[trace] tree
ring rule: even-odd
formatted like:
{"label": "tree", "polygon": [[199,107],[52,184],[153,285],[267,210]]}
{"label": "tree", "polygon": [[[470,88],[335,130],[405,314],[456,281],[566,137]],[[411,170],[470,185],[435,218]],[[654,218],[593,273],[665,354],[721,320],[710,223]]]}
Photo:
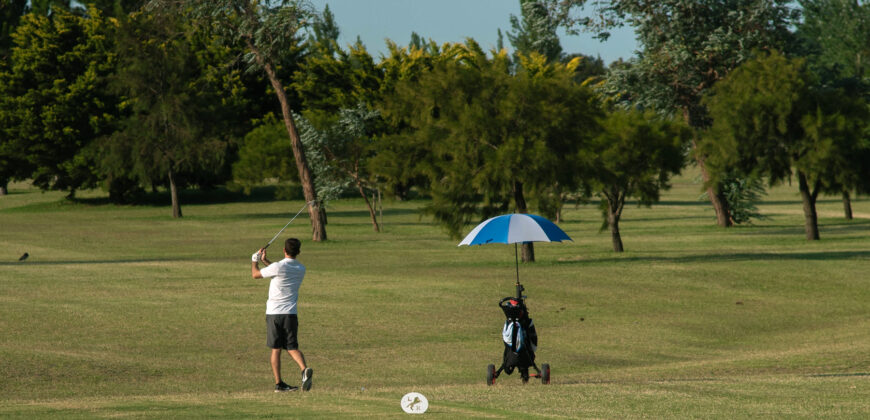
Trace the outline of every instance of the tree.
{"label": "tree", "polygon": [[[363,120],[353,119],[352,110],[359,109],[360,104],[377,102],[380,92],[382,73],[362,43],[358,41],[346,51],[337,46],[338,28],[331,30],[320,30],[330,36],[320,36],[309,41],[311,51],[295,74],[292,86],[302,99],[304,110],[306,135],[303,140],[310,156],[318,155],[309,162],[315,174],[315,188],[336,199],[349,185],[354,184],[364,200],[370,212],[374,214],[365,190],[370,183],[366,165],[369,155],[374,151],[371,142],[376,134],[371,130],[382,125],[368,120],[381,120],[376,112]],[[347,131],[347,124],[355,124],[358,131]],[[380,230],[375,218],[372,224],[376,232]],[[324,21],[328,23],[332,15],[326,16],[324,11]],[[335,26],[324,22],[323,27]],[[321,197],[324,202],[328,199]]]}
{"label": "tree", "polygon": [[374,232],[380,232],[380,227],[377,221],[374,209],[368,198],[367,190],[372,189],[373,185],[372,178],[369,172],[368,160],[375,153],[374,146],[374,137],[381,120],[379,112],[371,110],[364,104],[360,103],[356,107],[340,110],[338,119],[325,133],[324,140],[321,145],[322,151],[327,158],[328,165],[351,180],[364,200],[370,215]]}
{"label": "tree", "polygon": [[361,102],[371,103],[377,100],[381,82],[381,73],[370,54],[360,42],[346,50],[339,49],[329,52],[322,48],[317,48],[304,59],[299,69],[294,74],[293,81],[290,86],[301,98],[301,105],[308,117],[318,125],[323,121],[333,118],[341,109],[352,108]]}
{"label": "tree", "polygon": [[819,240],[818,218],[815,205],[818,194],[828,185],[841,182],[837,174],[852,172],[848,166],[856,162],[848,156],[857,155],[867,158],[868,147],[865,137],[866,121],[870,116],[863,99],[839,90],[819,89],[802,59],[789,59],[774,51],[770,55],[749,61],[741,66],[716,86],[704,101],[713,117],[713,124],[701,147],[710,158],[710,169],[713,177],[719,177],[727,171],[735,169],[750,177],[766,177],[772,185],[789,180],[793,173],[797,177],[804,210],[806,236],[808,240]]}
{"label": "tree", "polygon": [[28,0],[5,0],[0,3],[0,63],[6,63],[10,57],[11,49],[13,45],[11,35],[18,25],[21,18],[27,10]]}
{"label": "tree", "polygon": [[379,186],[400,200],[408,199],[413,186],[424,190],[428,189],[429,180],[425,173],[431,157],[428,140],[416,135],[415,118],[404,105],[404,99],[395,92],[399,85],[412,85],[434,68],[458,60],[467,55],[467,50],[463,45],[446,43],[440,46],[433,41],[426,43],[419,39],[406,47],[400,47],[392,41],[387,42],[389,54],[378,63],[377,68],[382,75],[377,100],[370,102],[377,105],[384,121],[384,131],[377,140],[377,154],[369,160],[370,171],[378,180]]}
{"label": "tree", "polygon": [[[245,138],[239,153],[239,160],[233,164],[234,180],[249,193],[252,186],[260,184],[265,180],[277,182],[279,186],[278,197],[291,199],[292,194],[288,187],[290,182],[298,182],[295,164],[289,144],[281,139],[287,137],[281,133],[286,133],[283,123],[269,113]],[[303,116],[294,113],[294,121],[298,123],[300,138],[305,146],[308,160],[314,174],[315,188],[323,210],[329,201],[340,198],[348,189],[352,181],[349,177],[332,166],[326,154],[324,146],[328,140],[325,132],[319,130]]]}
{"label": "tree", "polygon": [[[755,177],[748,177],[736,171],[727,171],[722,177],[723,181],[719,182],[721,190],[725,196],[729,206],[731,220],[733,224],[738,224],[751,223],[753,219],[764,219],[766,217],[758,211],[757,204],[761,201],[761,197],[766,195],[765,183],[762,179]],[[706,197],[706,193],[702,196]]]}
{"label": "tree", "polygon": [[168,180],[174,219],[182,216],[179,191],[184,185],[208,183],[207,174],[217,175],[229,147],[220,120],[227,119],[234,101],[233,92],[239,83],[237,75],[222,69],[227,53],[223,48],[215,48],[212,38],[206,33],[189,30],[182,18],[165,14],[155,15],[134,13],[125,23],[118,39],[118,70],[113,78],[115,89],[124,98],[123,107],[126,117],[119,124],[118,130],[97,143],[96,153],[100,156],[100,167],[108,181],[110,193],[125,195],[124,187],[137,188],[142,184]]}
{"label": "tree", "polygon": [[[541,0],[547,2],[549,9],[557,11],[563,24],[572,32],[582,29],[598,32],[601,39],[609,37],[608,29],[628,23],[635,28],[640,49],[639,56],[628,66],[618,66],[609,73],[605,87],[608,95],[625,98],[630,105],[680,116],[696,133],[692,140],[692,146],[697,147],[699,132],[709,125],[709,117],[700,100],[707,91],[739,65],[751,57],[754,50],[782,49],[790,37],[789,25],[797,19],[797,11],[789,7],[790,0],[664,0],[658,1],[636,0],[615,0],[610,2],[582,0]],[[725,227],[732,225],[728,204],[719,182],[712,182],[706,166],[706,156],[696,152],[694,156],[703,176],[707,192],[716,213],[718,225]],[[592,6],[592,18],[579,16],[574,13],[588,4]]]}
{"label": "tree", "polygon": [[102,17],[99,11],[92,8],[83,17],[56,6],[50,16],[34,14],[25,15],[12,37],[15,45],[12,51],[11,66],[0,70],[0,119],[3,123],[3,143],[0,149],[0,176],[28,177],[41,189],[66,190],[72,197],[77,189],[94,187],[98,180],[94,170],[93,157],[86,153],[86,146],[109,131],[115,118],[115,100],[106,87],[107,76],[115,69],[111,42],[116,25]]}
{"label": "tree", "polygon": [[[27,10],[27,0],[0,1],[0,74],[7,72],[13,44],[12,35],[19,23],[21,17]],[[3,152],[8,147],[10,142],[5,138],[5,134],[0,129],[0,196],[6,195],[9,180],[22,173],[21,177],[27,177],[28,169],[20,167],[24,160],[20,157],[13,157],[11,151]],[[7,127],[4,122],[0,120],[0,127]]]}
{"label": "tree", "polygon": [[306,202],[312,203],[308,206],[313,241],[323,241],[327,239],[324,215],[320,210],[312,174],[292,114],[292,109],[284,84],[277,74],[276,64],[285,50],[297,40],[297,33],[310,22],[314,13],[302,0],[284,0],[277,5],[273,2],[226,0],[193,0],[182,2],[171,0],[150,0],[146,7],[150,10],[189,15],[196,21],[210,28],[223,37],[227,44],[243,43],[248,53],[246,58],[250,69],[264,71],[281,106],[281,114],[289,137]]}
{"label": "tree", "polygon": [[[870,31],[870,4],[864,3],[854,0],[799,0],[804,18],[798,27],[798,36],[807,46],[810,54],[809,66],[819,73],[827,73],[837,78],[850,78],[863,79],[870,59],[870,39],[867,35]],[[822,82],[831,82],[830,78]]]}
{"label": "tree", "polygon": [[74,2],[80,4],[89,4],[100,10],[104,15],[118,18],[122,18],[128,14],[140,9],[145,2],[145,0],[87,0],[89,1]]}
{"label": "tree", "polygon": [[[73,9],[74,3],[70,0],[30,0],[30,6],[31,12],[37,15],[44,16],[48,16],[58,8],[69,11]],[[74,6],[81,6],[79,4]]]}
{"label": "tree", "polygon": [[[577,61],[567,66],[549,62],[541,55],[522,56],[521,73],[512,75],[510,59],[505,51],[497,52],[490,58],[470,39],[465,46],[467,53],[458,60],[439,63],[430,71],[423,73],[418,80],[399,83],[395,95],[384,105],[393,118],[400,116],[414,129],[411,135],[429,150],[429,156],[416,167],[429,179],[427,190],[433,201],[426,209],[455,238],[466,225],[509,210],[526,214],[530,202],[540,201],[551,192],[550,187],[556,184],[568,189],[578,186],[576,153],[586,138],[595,132],[598,110],[590,90],[574,83],[572,77]],[[532,244],[523,246],[523,261],[534,261]]]}
{"label": "tree", "polygon": [[421,49],[426,48],[427,43],[420,35],[412,31],[410,40],[407,47],[412,48]]}
{"label": "tree", "polygon": [[[238,153],[238,159],[232,166],[233,180],[244,188],[246,194],[250,193],[252,186],[260,184],[268,178],[278,183],[279,187],[278,197],[290,199],[291,195],[289,189],[289,182],[298,182],[298,174],[290,145],[286,140],[286,127],[272,114],[267,114],[245,137]],[[319,177],[315,176],[315,181],[319,181]],[[318,197],[322,196],[318,189]]]}
{"label": "tree", "polygon": [[[870,4],[858,2],[854,0],[799,0],[805,18],[798,27],[797,34],[805,46],[808,65],[821,80],[822,84],[832,87],[842,87],[851,92],[859,92],[866,97],[870,95],[870,87],[865,79],[867,63],[870,58],[870,39],[867,35],[870,31]],[[852,216],[850,192],[859,188],[855,181],[847,184],[829,186],[825,192],[842,195],[845,217],[850,220]],[[861,179],[854,174],[842,174],[845,181]]]}
{"label": "tree", "polygon": [[550,61],[555,61],[559,59],[562,53],[562,49],[559,38],[556,32],[559,22],[546,7],[544,3],[538,0],[519,0],[521,11],[521,19],[514,15],[510,16],[511,29],[506,36],[515,49],[515,53],[527,55],[535,52],[544,56]]}
{"label": "tree", "polygon": [[[870,163],[870,139],[867,132],[870,113],[862,90],[823,86],[812,91],[814,109],[802,118],[801,125],[808,142],[812,145],[812,151],[795,163],[799,177],[801,171],[805,173],[808,180],[818,181],[818,188],[825,194],[842,194],[846,218],[851,218],[850,190],[867,191],[870,187]],[[815,195],[811,203],[815,205]]]}
{"label": "tree", "polygon": [[337,52],[340,48],[338,44],[338,39],[340,35],[340,29],[334,19],[334,16],[331,11],[328,3],[321,14],[315,17],[311,27],[314,36],[310,39],[309,46],[316,48],[323,55],[331,56]]}
{"label": "tree", "polygon": [[623,252],[624,248],[619,229],[619,223],[627,197],[636,197],[639,204],[649,206],[659,200],[661,190],[668,189],[671,176],[679,173],[684,165],[684,148],[690,136],[689,130],[683,125],[657,117],[651,112],[643,113],[636,111],[614,110],[603,119],[601,133],[591,139],[581,152],[588,190],[601,198],[601,208],[604,219],[602,229],[610,228],[614,252]]}
{"label": "tree", "polygon": [[603,61],[600,57],[594,57],[578,53],[571,54],[564,55],[560,61],[567,64],[576,58],[580,58],[580,64],[575,72],[574,79],[577,83],[586,83],[589,79],[598,80],[602,80],[607,73],[607,69]]}
{"label": "tree", "polygon": [[315,177],[315,185],[319,198],[324,204],[321,208],[325,208],[328,202],[339,198],[350,189],[352,181],[347,175],[341,172],[331,165],[324,147],[328,140],[325,132],[318,129],[302,115],[295,115],[296,120],[299,124],[301,137],[307,151]]}

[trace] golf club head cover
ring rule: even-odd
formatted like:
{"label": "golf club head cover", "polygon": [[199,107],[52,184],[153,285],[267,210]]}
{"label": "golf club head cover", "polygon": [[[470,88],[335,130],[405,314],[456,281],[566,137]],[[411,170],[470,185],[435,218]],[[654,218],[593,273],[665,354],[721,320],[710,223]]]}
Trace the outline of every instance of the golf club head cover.
{"label": "golf club head cover", "polygon": [[258,251],[252,254],[252,262],[260,262],[260,252]]}

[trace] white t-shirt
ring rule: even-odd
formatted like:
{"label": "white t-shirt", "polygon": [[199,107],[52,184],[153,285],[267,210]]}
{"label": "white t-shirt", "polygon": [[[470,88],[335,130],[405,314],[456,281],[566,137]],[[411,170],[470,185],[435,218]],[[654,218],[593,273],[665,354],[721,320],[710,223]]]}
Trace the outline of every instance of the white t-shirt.
{"label": "white t-shirt", "polygon": [[266,314],[272,315],[279,314],[297,314],[297,303],[298,291],[305,274],[305,267],[295,259],[286,258],[278,262],[274,262],[260,271],[264,278],[272,278],[270,283],[269,296],[267,303]]}

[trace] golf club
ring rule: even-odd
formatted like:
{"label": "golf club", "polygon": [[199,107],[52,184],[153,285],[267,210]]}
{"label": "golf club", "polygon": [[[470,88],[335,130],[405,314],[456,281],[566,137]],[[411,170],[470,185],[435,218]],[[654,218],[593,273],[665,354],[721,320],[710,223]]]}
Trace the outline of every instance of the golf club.
{"label": "golf club", "polygon": [[314,202],[313,201],[309,202],[306,202],[305,204],[289,222],[262,248],[264,249],[268,248],[269,244],[270,246],[274,241],[286,228],[288,226],[293,222],[298,215],[310,205]]}

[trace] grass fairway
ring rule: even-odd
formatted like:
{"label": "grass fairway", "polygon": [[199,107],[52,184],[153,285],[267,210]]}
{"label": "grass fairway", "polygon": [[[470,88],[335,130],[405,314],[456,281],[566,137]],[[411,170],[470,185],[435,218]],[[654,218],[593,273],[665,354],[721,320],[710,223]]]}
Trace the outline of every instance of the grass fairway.
{"label": "grass fairway", "polygon": [[[537,361],[552,365],[552,385],[521,384],[517,375],[501,377],[495,387],[485,386],[485,365],[500,363],[502,313],[495,304],[514,290],[513,246],[460,247],[417,211],[423,202],[387,203],[384,233],[373,233],[361,200],[332,203],[326,243],[310,242],[310,227],[302,216],[285,232],[304,240],[300,259],[308,268],[300,299],[300,344],[316,374],[312,393],[273,394],[263,320],[268,281],[250,279],[248,258],[297,212],[302,202],[207,202],[185,205],[183,220],[171,220],[169,207],[103,205],[101,192],[84,193],[79,203],[64,202],[60,193],[43,193],[15,183],[0,204],[0,418],[90,418],[99,417],[194,418],[395,418],[407,416],[398,405],[403,394],[416,390],[429,398],[428,418],[869,418],[870,408],[870,199],[854,201],[855,220],[844,221],[839,198],[823,198],[819,203],[821,241],[806,242],[797,187],[775,188],[760,208],[769,219],[725,230],[716,227],[710,204],[698,201],[699,187],[689,175],[678,180],[653,209],[627,206],[621,225],[626,252],[619,256],[611,251],[609,233],[599,233],[600,215],[595,206],[567,207],[562,226],[575,242],[535,245],[538,262],[519,267],[540,339]],[[285,381],[298,385],[296,366],[284,355]],[[31,255],[25,262],[16,261],[24,251]],[[269,253],[274,261],[280,246]]]}

